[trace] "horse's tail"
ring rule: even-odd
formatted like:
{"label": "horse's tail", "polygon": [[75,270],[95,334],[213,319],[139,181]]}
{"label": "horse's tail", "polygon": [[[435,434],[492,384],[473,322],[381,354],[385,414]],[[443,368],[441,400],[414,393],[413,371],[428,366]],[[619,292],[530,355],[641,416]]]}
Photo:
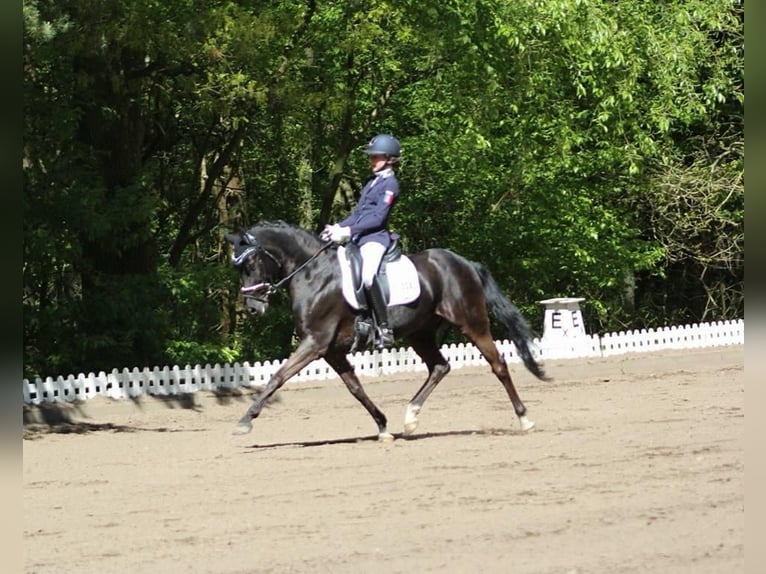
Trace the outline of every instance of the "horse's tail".
{"label": "horse's tail", "polygon": [[545,374],[542,368],[534,358],[529,345],[533,338],[533,334],[529,325],[519,310],[506,297],[502,292],[487,268],[482,264],[472,261],[471,263],[479,275],[483,287],[490,312],[502,323],[520,355],[524,364],[529,371],[540,379],[546,381],[551,380]]}

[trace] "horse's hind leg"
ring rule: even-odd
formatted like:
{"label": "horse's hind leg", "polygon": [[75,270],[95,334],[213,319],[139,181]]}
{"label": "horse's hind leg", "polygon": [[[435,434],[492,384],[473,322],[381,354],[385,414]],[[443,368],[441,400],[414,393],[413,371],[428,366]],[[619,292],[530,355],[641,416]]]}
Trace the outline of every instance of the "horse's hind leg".
{"label": "horse's hind leg", "polygon": [[254,401],[245,414],[240,420],[234,432],[236,434],[246,434],[252,430],[252,420],[258,417],[269,398],[289,379],[296,374],[313,360],[320,356],[316,342],[311,338],[305,338],[281,368],[273,374],[261,394]]}
{"label": "horse's hind leg", "polygon": [[435,338],[435,333],[422,333],[408,340],[415,351],[422,359],[426,365],[429,373],[427,379],[408,404],[405,415],[404,428],[404,435],[411,435],[417,427],[419,422],[417,417],[425,401],[437,385],[450,371],[450,365],[439,350]]}
{"label": "horse's hind leg", "polygon": [[478,335],[474,332],[464,329],[464,333],[471,339],[482,354],[489,363],[495,376],[501,381],[513,405],[516,414],[519,420],[522,431],[528,431],[534,428],[535,423],[526,417],[526,408],[519,396],[512,381],[507,365],[503,357],[499,353],[490,333],[488,327],[486,331]]}
{"label": "horse's hind leg", "polygon": [[380,441],[389,442],[394,439],[393,435],[387,432],[387,418],[369,398],[355,373],[353,368],[344,354],[336,353],[325,355],[325,359],[328,363],[338,374],[350,392],[365,408],[370,414],[378,426],[379,433],[378,437]]}

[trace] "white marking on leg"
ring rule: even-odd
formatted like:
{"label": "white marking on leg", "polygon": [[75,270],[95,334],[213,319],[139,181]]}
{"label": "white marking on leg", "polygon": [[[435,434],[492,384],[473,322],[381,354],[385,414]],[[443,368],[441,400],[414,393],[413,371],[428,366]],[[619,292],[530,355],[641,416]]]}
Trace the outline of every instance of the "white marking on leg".
{"label": "white marking on leg", "polygon": [[408,435],[415,431],[418,425],[418,420],[417,416],[420,412],[421,406],[414,405],[410,403],[407,407],[405,415],[404,424],[404,434]]}
{"label": "white marking on leg", "polygon": [[386,443],[395,441],[394,440],[394,436],[390,433],[389,433],[385,431],[378,434],[378,441],[381,442],[386,442]]}
{"label": "white marking on leg", "polygon": [[519,420],[522,432],[526,432],[531,430],[535,427],[535,423],[527,418],[526,416],[519,416]]}
{"label": "white marking on leg", "polygon": [[237,435],[241,435],[248,434],[252,429],[252,423],[248,421],[249,422],[240,422],[235,429],[232,434]]}

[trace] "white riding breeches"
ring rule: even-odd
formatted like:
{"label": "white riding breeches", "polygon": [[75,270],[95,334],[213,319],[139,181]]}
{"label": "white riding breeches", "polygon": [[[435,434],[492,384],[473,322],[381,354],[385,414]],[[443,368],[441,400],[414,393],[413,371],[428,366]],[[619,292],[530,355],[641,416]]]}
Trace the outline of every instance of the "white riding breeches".
{"label": "white riding breeches", "polygon": [[374,241],[371,241],[360,246],[360,252],[363,260],[362,269],[362,280],[365,287],[369,288],[372,284],[374,278],[379,268],[383,256],[386,250],[385,246]]}

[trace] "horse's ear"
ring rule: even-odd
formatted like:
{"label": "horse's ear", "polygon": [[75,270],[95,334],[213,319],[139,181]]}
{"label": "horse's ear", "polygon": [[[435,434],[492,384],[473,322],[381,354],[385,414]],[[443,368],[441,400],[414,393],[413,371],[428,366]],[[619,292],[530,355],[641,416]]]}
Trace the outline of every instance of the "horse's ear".
{"label": "horse's ear", "polygon": [[238,244],[241,238],[241,235],[232,233],[228,233],[224,235],[226,240],[234,245]]}
{"label": "horse's ear", "polygon": [[242,245],[257,245],[257,240],[255,236],[249,231],[241,227],[239,229],[239,239]]}

